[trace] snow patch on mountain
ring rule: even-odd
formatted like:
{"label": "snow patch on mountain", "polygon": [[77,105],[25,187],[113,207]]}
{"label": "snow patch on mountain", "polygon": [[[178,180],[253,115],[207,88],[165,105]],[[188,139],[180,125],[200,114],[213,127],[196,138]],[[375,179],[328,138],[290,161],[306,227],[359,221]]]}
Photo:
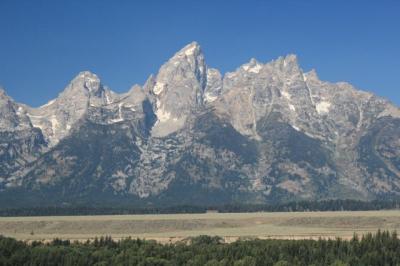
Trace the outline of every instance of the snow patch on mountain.
{"label": "snow patch on mountain", "polygon": [[204,98],[207,103],[210,103],[216,100],[217,98],[218,100],[218,96],[216,95],[212,95],[212,94],[207,92],[207,93],[204,94]]}
{"label": "snow patch on mountain", "polygon": [[54,100],[51,100],[47,103],[39,107],[40,108],[44,108],[53,104],[56,102],[56,99],[52,99]]}
{"label": "snow patch on mountain", "polygon": [[290,93],[289,93],[286,91],[282,91],[281,93],[283,97],[284,97],[289,100],[291,99],[291,97]]}
{"label": "snow patch on mountain", "polygon": [[331,106],[331,103],[327,101],[322,101],[316,104],[316,109],[319,114],[323,114],[328,113]]}
{"label": "snow patch on mountain", "polygon": [[156,82],[156,83],[153,90],[154,94],[159,95],[164,89],[165,84],[160,82]]}

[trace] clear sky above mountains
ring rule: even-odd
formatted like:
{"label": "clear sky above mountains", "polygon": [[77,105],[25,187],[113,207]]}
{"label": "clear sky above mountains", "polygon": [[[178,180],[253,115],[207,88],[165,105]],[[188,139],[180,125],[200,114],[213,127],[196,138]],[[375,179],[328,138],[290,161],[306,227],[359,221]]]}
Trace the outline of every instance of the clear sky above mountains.
{"label": "clear sky above mountains", "polygon": [[74,76],[80,71],[89,70],[99,75],[103,82],[117,92],[127,91],[134,83],[143,84],[151,73],[156,73],[161,65],[186,44],[196,41],[201,45],[208,65],[225,72],[233,70],[253,57],[265,62],[290,53],[296,53],[305,72],[315,67],[321,79],[331,81],[348,81],[360,89],[371,91],[400,105],[400,2],[395,0],[357,1],[278,0],[264,1],[214,1],[210,0],[196,1],[159,0],[135,1],[88,0],[84,1],[0,0],[0,84],[4,86],[8,94],[20,102],[38,106],[57,96]]}

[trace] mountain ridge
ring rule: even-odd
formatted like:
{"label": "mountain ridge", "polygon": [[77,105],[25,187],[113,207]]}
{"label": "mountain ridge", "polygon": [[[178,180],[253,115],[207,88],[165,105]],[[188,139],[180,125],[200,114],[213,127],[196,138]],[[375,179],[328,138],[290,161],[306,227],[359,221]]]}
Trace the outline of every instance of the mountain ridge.
{"label": "mountain ridge", "polygon": [[378,197],[397,197],[400,193],[400,109],[389,101],[368,92],[360,91],[345,82],[333,83],[321,81],[315,70],[304,72],[299,65],[296,55],[290,54],[267,63],[261,63],[254,59],[223,75],[217,70],[208,66],[198,43],[192,42],[180,50],[164,64],[156,75],[151,75],[143,86],[134,85],[128,92],[117,94],[102,83],[98,76],[88,71],[80,72],[56,98],[37,108],[17,103],[0,90],[0,132],[4,137],[0,144],[0,196],[21,192],[21,203],[30,195],[59,195],[59,201],[69,203],[81,200],[87,203],[101,201],[102,195],[111,200],[119,199],[134,202],[160,203],[233,202],[282,202],[292,200],[312,200],[337,198],[374,199]]}

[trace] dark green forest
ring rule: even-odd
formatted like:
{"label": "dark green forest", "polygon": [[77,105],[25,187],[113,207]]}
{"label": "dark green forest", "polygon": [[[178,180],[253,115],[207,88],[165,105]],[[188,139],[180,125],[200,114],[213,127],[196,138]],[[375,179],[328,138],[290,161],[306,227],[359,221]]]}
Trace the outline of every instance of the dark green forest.
{"label": "dark green forest", "polygon": [[36,242],[28,243],[5,237],[0,237],[0,265],[8,265],[12,266],[23,265],[139,265],[143,266],[160,265],[232,265],[236,266],[269,265],[274,266],[295,265],[358,265],[363,266],[400,265],[400,241],[396,232],[379,231],[375,234],[368,234],[361,237],[355,235],[350,241],[340,240],[254,240],[238,241],[225,245],[219,237],[201,236],[193,238],[184,243],[169,244],[165,245],[154,242],[137,239],[126,239],[119,241],[115,241],[110,237],[103,237],[83,243],[73,242],[66,240],[55,239],[50,243]]}
{"label": "dark green forest", "polygon": [[353,200],[326,200],[322,201],[304,201],[270,204],[243,204],[237,203],[215,206],[189,205],[165,206],[114,206],[110,207],[98,206],[48,206],[29,208],[0,208],[0,216],[45,216],[68,215],[104,215],[127,214],[155,214],[188,213],[204,213],[209,210],[213,210],[224,213],[241,212],[257,212],[261,211],[272,212],[327,211],[357,211],[399,209],[400,205],[400,200],[363,201]]}

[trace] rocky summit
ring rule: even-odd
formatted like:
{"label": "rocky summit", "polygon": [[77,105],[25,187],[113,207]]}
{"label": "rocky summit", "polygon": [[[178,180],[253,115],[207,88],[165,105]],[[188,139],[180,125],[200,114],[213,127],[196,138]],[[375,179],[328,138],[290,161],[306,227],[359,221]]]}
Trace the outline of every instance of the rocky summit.
{"label": "rocky summit", "polygon": [[193,42],[178,52],[141,86],[135,85],[127,93],[119,94],[104,86],[97,75],[86,71],[78,74],[57,98],[36,109],[16,102],[0,88],[0,207],[75,204],[96,204],[169,205],[186,204],[195,205],[237,203],[276,203],[299,200],[345,199],[369,200],[400,197],[400,109],[387,100],[357,89],[345,82],[335,83],[321,81],[315,71],[305,72],[299,66],[295,55],[287,55],[265,64],[252,59],[232,72],[222,74],[216,69],[208,67],[199,45]]}

